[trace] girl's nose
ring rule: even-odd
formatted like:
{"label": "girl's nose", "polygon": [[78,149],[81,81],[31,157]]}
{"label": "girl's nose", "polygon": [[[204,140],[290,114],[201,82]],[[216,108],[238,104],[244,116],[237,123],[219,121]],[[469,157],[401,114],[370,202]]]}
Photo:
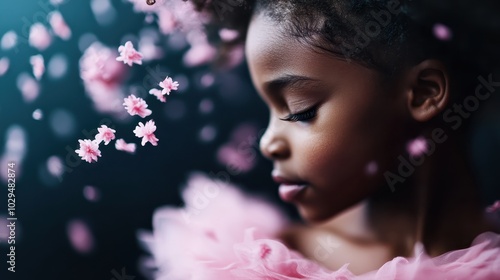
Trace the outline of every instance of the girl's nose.
{"label": "girl's nose", "polygon": [[268,127],[265,132],[260,141],[260,150],[264,156],[271,160],[277,160],[287,158],[290,154],[290,150],[288,144],[286,140],[283,136],[277,133],[272,128]]}

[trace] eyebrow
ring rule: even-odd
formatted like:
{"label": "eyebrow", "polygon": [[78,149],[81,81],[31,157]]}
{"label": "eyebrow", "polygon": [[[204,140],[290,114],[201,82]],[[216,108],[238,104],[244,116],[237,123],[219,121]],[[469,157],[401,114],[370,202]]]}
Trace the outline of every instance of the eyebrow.
{"label": "eyebrow", "polygon": [[311,86],[311,83],[319,83],[319,80],[304,76],[296,75],[285,75],[270,81],[264,83],[264,88],[267,92],[275,94],[280,93],[286,89],[291,90],[291,89],[298,90],[304,89],[309,86]]}

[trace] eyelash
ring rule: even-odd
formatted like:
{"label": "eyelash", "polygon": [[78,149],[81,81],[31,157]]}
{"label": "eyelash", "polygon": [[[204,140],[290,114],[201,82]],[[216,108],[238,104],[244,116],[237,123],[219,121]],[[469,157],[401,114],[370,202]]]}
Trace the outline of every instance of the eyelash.
{"label": "eyelash", "polygon": [[287,115],[286,117],[280,119],[284,121],[294,122],[301,121],[307,121],[312,119],[316,116],[317,110],[317,106],[315,106],[313,107],[305,110],[301,112],[296,113]]}

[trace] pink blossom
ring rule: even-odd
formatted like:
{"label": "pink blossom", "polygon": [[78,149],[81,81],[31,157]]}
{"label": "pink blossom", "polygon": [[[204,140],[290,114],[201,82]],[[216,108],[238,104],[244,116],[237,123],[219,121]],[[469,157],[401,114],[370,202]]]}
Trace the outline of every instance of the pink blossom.
{"label": "pink blossom", "polygon": [[2,57],[4,58],[0,58],[0,76],[2,76],[8,71],[10,64],[10,60],[6,57]]}
{"label": "pink blossom", "polygon": [[214,59],[217,53],[216,48],[207,43],[199,43],[194,45],[184,54],[183,61],[185,65],[191,67],[201,65],[211,61]]}
{"label": "pink blossom", "polygon": [[452,37],[452,33],[450,29],[445,25],[440,23],[436,23],[433,27],[433,32],[435,37],[440,40],[443,41],[449,41]]}
{"label": "pink blossom", "polygon": [[158,26],[161,32],[166,35],[172,34],[175,30],[178,24],[175,16],[173,12],[173,10],[164,8],[158,10]]}
{"label": "pink blossom", "polygon": [[74,151],[84,160],[90,163],[93,161],[97,161],[99,156],[100,158],[101,154],[101,151],[99,150],[99,146],[97,142],[86,139],[84,140],[78,140],[81,148]]}
{"label": "pink blossom", "polygon": [[98,133],[95,137],[95,139],[98,144],[102,142],[103,140],[105,145],[108,145],[111,140],[115,139],[115,133],[116,131],[110,128],[105,125],[103,125],[99,128],[98,129]]}
{"label": "pink blossom", "polygon": [[409,154],[416,157],[420,156],[424,153],[428,151],[428,148],[426,140],[424,137],[418,137],[408,142],[407,147],[406,147]]}
{"label": "pink blossom", "polygon": [[21,91],[23,98],[26,102],[32,102],[39,96],[40,90],[40,86],[38,82],[28,74],[26,73],[20,73],[17,79],[17,86],[20,91]]}
{"label": "pink blossom", "polygon": [[169,95],[171,90],[177,90],[179,85],[180,84],[176,81],[173,81],[172,78],[171,78],[167,76],[163,81],[159,83],[159,86],[163,88],[162,93],[164,96],[165,94]]}
{"label": "pink blossom", "polygon": [[85,82],[90,82],[97,81],[108,84],[118,84],[123,78],[126,67],[122,64],[116,61],[116,51],[103,45],[99,42],[95,42],[87,48],[80,60],[80,75]]}
{"label": "pink blossom", "polygon": [[117,51],[107,47],[96,41],[86,49],[80,60],[80,75],[84,83],[86,92],[92,100],[97,111],[104,113],[110,113],[119,118],[125,117],[127,113],[123,109],[122,105],[124,96],[125,97],[121,83],[126,74],[127,67],[121,63],[116,61]]}
{"label": "pink blossom", "polygon": [[90,253],[94,249],[95,245],[94,238],[90,229],[88,225],[83,221],[79,219],[73,219],[68,223],[67,228],[67,235],[71,245],[78,252],[84,254]]}
{"label": "pink blossom", "polygon": [[14,48],[17,45],[18,41],[18,36],[16,32],[12,30],[10,30],[3,35],[0,41],[0,45],[2,49],[7,50]]}
{"label": "pink blossom", "polygon": [[133,131],[136,136],[137,137],[142,138],[141,146],[142,145],[143,146],[148,142],[150,142],[153,146],[157,146],[157,142],[158,140],[154,134],[156,128],[155,124],[153,120],[149,120],[145,125],[141,122],[140,121],[138,127],[137,125],[134,131]]}
{"label": "pink blossom", "polygon": [[227,42],[230,41],[234,40],[239,36],[239,32],[236,30],[224,28],[219,31],[219,35],[222,40]]}
{"label": "pink blossom", "polygon": [[115,148],[118,150],[123,151],[134,154],[136,149],[136,144],[134,143],[127,143],[123,140],[125,139],[117,139],[115,143]]}
{"label": "pink blossom", "polygon": [[65,40],[68,40],[71,36],[71,31],[61,14],[57,11],[55,11],[50,14],[49,22],[51,26],[52,29],[56,35]]}
{"label": "pink blossom", "polygon": [[45,50],[51,43],[52,41],[51,35],[49,33],[47,29],[43,24],[39,23],[36,23],[31,26],[29,34],[29,41],[30,45],[36,48],[41,51]]}
{"label": "pink blossom", "polygon": [[124,103],[123,104],[128,113],[132,116],[134,115],[138,115],[143,118],[147,116],[151,115],[152,111],[146,108],[148,107],[148,106],[146,102],[141,98],[136,97],[135,95],[131,94],[131,95],[124,99]]}
{"label": "pink blossom", "polygon": [[124,64],[128,64],[131,67],[133,63],[139,64],[137,65],[142,65],[142,60],[143,56],[140,52],[136,51],[133,45],[130,41],[127,41],[124,46],[120,46],[118,49],[119,53],[120,51],[120,56],[115,59],[118,61],[123,61]]}
{"label": "pink blossom", "polygon": [[149,93],[157,97],[157,99],[161,101],[162,102],[166,102],[166,99],[161,90],[154,88],[149,91]]}
{"label": "pink blossom", "polygon": [[40,55],[31,56],[30,61],[31,64],[33,69],[33,73],[36,79],[39,80],[45,71],[45,68],[43,56],[39,54]]}

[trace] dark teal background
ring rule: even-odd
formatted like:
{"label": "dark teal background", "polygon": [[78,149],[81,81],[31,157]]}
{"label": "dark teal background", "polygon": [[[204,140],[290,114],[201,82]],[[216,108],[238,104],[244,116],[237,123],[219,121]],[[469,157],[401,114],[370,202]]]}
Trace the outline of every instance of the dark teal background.
{"label": "dark teal background", "polygon": [[[150,229],[153,210],[165,204],[181,205],[178,189],[185,181],[190,171],[199,170],[208,173],[226,172],[226,167],[218,163],[215,156],[216,150],[229,139],[231,130],[243,123],[253,123],[260,129],[265,127],[268,116],[267,110],[253,89],[245,63],[229,72],[215,70],[216,84],[205,91],[197,88],[194,79],[200,71],[211,71],[210,65],[188,69],[181,65],[182,52],[168,52],[163,60],[152,62],[149,66],[164,65],[176,73],[182,73],[190,78],[190,87],[183,93],[173,94],[171,98],[185,102],[186,116],[176,122],[165,118],[163,103],[147,100],[155,115],[159,146],[139,146],[136,156],[116,151],[111,147],[103,147],[103,155],[97,163],[89,164],[83,162],[71,172],[64,175],[62,182],[47,186],[40,179],[40,169],[50,156],[55,155],[66,159],[66,145],[76,150],[79,139],[85,138],[81,131],[95,129],[103,118],[113,117],[95,112],[91,101],[85,94],[79,72],[78,61],[82,54],[78,48],[78,38],[85,33],[94,33],[101,42],[109,46],[119,46],[124,34],[137,34],[144,25],[144,14],[134,13],[131,5],[123,1],[112,1],[117,11],[117,19],[110,25],[102,26],[97,23],[87,0],[71,0],[58,7],[74,34],[68,42],[55,38],[53,43],[43,54],[47,62],[53,54],[64,53],[68,58],[68,72],[63,79],[53,81],[45,75],[42,79],[42,89],[37,101],[28,104],[24,102],[16,84],[17,75],[22,72],[31,72],[29,57],[40,52],[26,44],[28,25],[23,18],[31,22],[43,20],[36,15],[45,14],[43,6],[53,7],[45,0],[25,0],[11,1],[1,0],[0,5],[0,36],[9,30],[14,30],[21,36],[16,50],[0,51],[0,57],[9,57],[11,64],[10,69],[0,80],[0,153],[5,145],[5,132],[14,123],[24,128],[28,137],[28,151],[22,167],[22,175],[17,178],[17,214],[20,226],[17,238],[15,274],[6,273],[6,245],[0,244],[0,279],[61,279],[82,280],[113,279],[112,270],[126,269],[127,274],[142,280],[138,267],[139,258],[144,254],[136,240],[137,229]],[[498,98],[493,98],[487,104],[488,110],[480,114],[470,141],[477,174],[481,176],[486,201],[490,202],[499,197],[500,119]],[[231,182],[243,185],[249,192],[262,193],[272,199],[277,199],[276,185],[270,179],[271,163],[263,159],[255,144],[255,151],[258,155],[257,166],[249,173],[231,176]],[[79,254],[71,247],[66,234],[67,223],[74,218],[82,219],[88,223],[97,245],[92,253],[85,255]],[[47,124],[50,114],[60,108],[70,111],[76,120],[76,129],[70,137],[58,138]],[[214,125],[218,132],[214,141],[208,143],[198,140],[199,129],[208,124]],[[97,186],[101,192],[101,200],[95,203],[87,201],[82,194],[82,188],[87,185]],[[215,103],[214,112],[207,115],[199,114],[199,102],[207,96]],[[146,74],[145,67],[134,66],[128,83],[139,83]],[[115,121],[117,131],[133,131],[135,123]],[[6,213],[6,191],[2,186],[0,215]],[[38,108],[43,109],[44,117],[40,122],[32,119],[32,112]]]}

